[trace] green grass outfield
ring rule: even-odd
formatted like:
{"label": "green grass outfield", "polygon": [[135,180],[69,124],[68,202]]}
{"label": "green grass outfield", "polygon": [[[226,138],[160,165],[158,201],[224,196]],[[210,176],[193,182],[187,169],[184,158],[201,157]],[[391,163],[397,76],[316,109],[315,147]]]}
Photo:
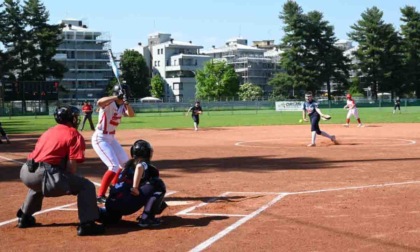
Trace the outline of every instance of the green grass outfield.
{"label": "green grass outfield", "polygon": [[[274,125],[287,125],[300,124],[301,112],[278,112],[271,110],[242,110],[238,111],[215,111],[205,112],[200,118],[200,124],[201,128],[212,127],[249,126]],[[193,126],[191,117],[179,112],[174,112],[170,113],[139,113],[133,118],[123,118],[119,129],[158,128],[190,128]],[[402,107],[401,113],[392,114],[392,108],[387,107],[381,108],[359,108],[359,114],[363,123],[367,124],[374,123],[415,123],[420,122],[420,107]],[[12,117],[0,117],[3,127],[8,134],[39,133],[56,124],[53,116],[14,116]],[[344,124],[347,111],[343,109],[324,109],[321,110],[325,114],[330,114],[333,118],[329,121],[322,121],[322,124]],[[94,116],[94,122],[97,123],[97,116]],[[84,129],[89,129],[88,122]],[[351,122],[356,123],[353,117]]]}

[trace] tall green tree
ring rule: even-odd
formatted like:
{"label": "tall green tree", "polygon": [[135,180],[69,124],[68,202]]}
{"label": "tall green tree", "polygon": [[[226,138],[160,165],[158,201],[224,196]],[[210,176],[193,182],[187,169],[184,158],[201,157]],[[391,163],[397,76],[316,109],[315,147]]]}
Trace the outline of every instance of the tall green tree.
{"label": "tall green tree", "polygon": [[138,52],[134,50],[125,50],[121,56],[120,63],[120,68],[122,72],[121,76],[126,82],[130,87],[134,97],[145,97],[150,95],[149,86],[149,71],[146,63],[143,56]]}
{"label": "tall green tree", "polygon": [[402,83],[396,83],[392,84],[392,80],[396,80],[398,68],[402,66],[398,64],[399,52],[398,35],[391,24],[387,24],[382,20],[383,14],[376,6],[368,9],[361,15],[361,19],[351,26],[353,31],[348,34],[349,38],[358,43],[359,47],[355,53],[355,56],[358,61],[357,65],[358,75],[363,78],[362,84],[366,87],[370,87],[373,95],[377,100],[377,93],[391,90],[393,85],[397,86]]}
{"label": "tall green tree", "polygon": [[240,99],[244,101],[249,101],[261,99],[262,95],[263,95],[263,91],[261,87],[257,85],[255,85],[251,83],[243,83],[239,88],[238,94]]}
{"label": "tall green tree", "polygon": [[43,4],[38,0],[29,0],[24,1],[23,12],[23,16],[26,23],[27,31],[29,36],[28,51],[28,58],[27,60],[30,68],[27,78],[34,80],[45,80],[48,78],[52,77],[56,79],[61,79],[67,69],[53,58],[56,54],[56,49],[62,41],[61,37],[62,27],[61,25],[51,25],[47,23],[49,20],[49,13]]}
{"label": "tall green tree", "polygon": [[196,97],[200,99],[219,99],[236,96],[239,89],[239,80],[237,75],[233,67],[225,62],[216,62],[210,61],[205,64],[203,70],[198,70],[196,76]]}
{"label": "tall green tree", "polygon": [[347,85],[347,80],[349,76],[349,59],[344,56],[343,51],[335,46],[335,44],[338,40],[335,36],[334,27],[329,24],[329,22],[323,19],[323,14],[317,11],[312,11],[307,14],[307,23],[305,26],[306,34],[305,38],[307,51],[307,67],[314,74],[314,78],[313,82],[308,89],[313,91],[319,89],[326,82],[328,99],[331,100],[331,81],[335,81],[342,85]]}
{"label": "tall green tree", "polygon": [[10,69],[14,71],[18,77],[18,80],[25,80],[25,75],[26,77],[29,70],[29,66],[27,62],[28,56],[28,51],[29,37],[28,33],[26,29],[26,25],[25,21],[23,17],[23,11],[19,0],[5,0],[3,4],[3,8],[1,12],[2,20],[1,18],[0,41],[4,46],[6,50],[7,54],[9,58],[9,65]]}
{"label": "tall green tree", "polygon": [[288,74],[284,72],[279,72],[281,73],[276,73],[273,78],[270,79],[268,83],[269,85],[273,86],[273,90],[271,95],[273,99],[285,99],[296,98],[295,92],[295,88],[294,84],[296,83],[292,75]]}
{"label": "tall green tree", "polygon": [[[280,62],[286,73],[278,74],[275,81],[271,81],[271,85],[282,85],[275,89],[284,95],[284,88],[289,86],[293,91],[293,96],[302,92],[296,92],[305,90],[315,92],[321,88],[325,82],[327,85],[328,99],[331,95],[331,83],[333,80],[342,84],[347,84],[347,79],[349,74],[348,65],[348,59],[344,56],[342,51],[333,45],[338,41],[334,33],[334,28],[327,21],[323,19],[323,14],[317,11],[312,11],[307,14],[305,14],[300,6],[295,1],[289,0],[283,5],[283,9],[279,17],[285,24],[284,28],[285,35],[282,39],[282,46],[285,51]],[[290,75],[290,78],[284,75]]]}
{"label": "tall green tree", "polygon": [[402,46],[404,54],[403,62],[405,67],[404,68],[404,76],[406,76],[406,81],[407,85],[410,89],[415,91],[417,98],[420,98],[420,14],[415,7],[411,6],[406,6],[400,10],[402,14],[401,20],[403,23],[401,26],[402,42]]}
{"label": "tall green tree", "polygon": [[305,32],[306,21],[306,17],[301,7],[294,1],[289,0],[283,5],[283,9],[279,16],[279,18],[283,21],[284,25],[283,29],[285,34],[282,39],[281,46],[284,51],[280,61],[280,65],[284,69],[286,74],[290,75],[289,81],[292,81],[291,86],[293,90],[307,89],[313,82],[313,77],[314,73],[305,68],[308,53],[305,46],[306,42]]}
{"label": "tall green tree", "polygon": [[153,76],[151,80],[151,92],[152,96],[158,98],[162,98],[162,97],[164,93],[164,87],[165,83],[164,81],[159,74],[157,74]]}

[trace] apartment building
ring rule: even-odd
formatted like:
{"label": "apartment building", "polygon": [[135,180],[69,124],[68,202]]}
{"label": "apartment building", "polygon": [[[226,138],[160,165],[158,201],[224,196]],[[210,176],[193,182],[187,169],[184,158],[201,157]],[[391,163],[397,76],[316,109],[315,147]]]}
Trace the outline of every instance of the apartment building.
{"label": "apartment building", "polygon": [[214,48],[203,53],[217,60],[222,60],[233,66],[240,79],[240,84],[249,83],[260,86],[263,91],[265,96],[268,96],[272,91],[272,87],[268,85],[268,80],[277,72],[281,70],[277,65],[280,53],[274,46],[274,41],[269,40],[257,41],[253,42],[255,46],[248,46],[248,42],[247,39],[241,38],[234,38],[227,41],[225,45],[219,48],[213,47]]}
{"label": "apartment building", "polygon": [[203,47],[192,43],[192,41],[186,42],[178,41],[171,38],[171,34],[163,33],[155,33],[148,36],[148,44],[144,46],[140,43],[135,49],[141,53],[145,59],[150,71],[154,75],[159,74],[165,82],[164,93],[164,97],[160,97],[165,101],[176,101],[174,102],[190,101],[195,99],[196,87],[195,89],[196,83],[195,76],[196,70],[203,68],[205,63],[210,60],[210,56],[201,54],[200,51]]}
{"label": "apartment building", "polygon": [[105,95],[105,89],[113,75],[112,70],[109,64],[109,58],[106,50],[110,48],[110,36],[106,33],[93,30],[87,27],[81,20],[71,19],[61,20],[65,26],[62,32],[63,41],[57,49],[57,53],[55,59],[65,65],[68,69],[60,83],[65,90],[59,93],[60,100],[65,103],[77,104],[85,100],[94,101]]}

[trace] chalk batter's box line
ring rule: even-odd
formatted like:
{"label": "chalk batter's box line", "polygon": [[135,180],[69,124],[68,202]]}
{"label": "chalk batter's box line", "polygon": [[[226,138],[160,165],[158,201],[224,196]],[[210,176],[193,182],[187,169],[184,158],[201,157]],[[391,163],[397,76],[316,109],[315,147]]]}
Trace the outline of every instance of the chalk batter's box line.
{"label": "chalk batter's box line", "polygon": [[192,213],[192,211],[207,205],[216,201],[220,199],[222,199],[231,194],[240,195],[283,195],[286,193],[278,192],[225,192],[220,195],[216,197],[214,197],[205,202],[196,205],[176,213],[176,215],[197,216],[208,216],[229,217],[245,217],[249,215],[250,214],[237,214],[217,213],[202,213],[196,212]]}
{"label": "chalk batter's box line", "polygon": [[212,214],[206,213],[201,213],[197,212],[191,213],[193,211],[216,201],[219,199],[224,198],[228,195],[231,194],[239,195],[243,194],[254,195],[275,195],[277,196],[282,195],[285,197],[291,195],[311,194],[329,192],[349,190],[360,190],[365,189],[386,187],[399,186],[409,185],[416,184],[420,184],[420,181],[407,181],[403,182],[387,183],[367,185],[347,187],[337,188],[331,188],[316,190],[312,190],[292,192],[226,192],[216,197],[211,198],[206,202],[201,203],[176,213],[176,215],[207,216],[233,217],[243,217],[248,215],[237,214],[233,214],[217,213],[219,214],[211,213]]}

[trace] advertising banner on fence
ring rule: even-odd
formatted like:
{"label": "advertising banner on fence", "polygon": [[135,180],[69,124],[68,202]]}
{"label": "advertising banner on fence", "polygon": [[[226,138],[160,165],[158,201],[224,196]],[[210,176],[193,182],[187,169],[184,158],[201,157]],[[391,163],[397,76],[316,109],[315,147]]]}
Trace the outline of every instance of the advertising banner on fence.
{"label": "advertising banner on fence", "polygon": [[278,101],[280,102],[275,102],[276,111],[302,111],[303,103],[302,101]]}

